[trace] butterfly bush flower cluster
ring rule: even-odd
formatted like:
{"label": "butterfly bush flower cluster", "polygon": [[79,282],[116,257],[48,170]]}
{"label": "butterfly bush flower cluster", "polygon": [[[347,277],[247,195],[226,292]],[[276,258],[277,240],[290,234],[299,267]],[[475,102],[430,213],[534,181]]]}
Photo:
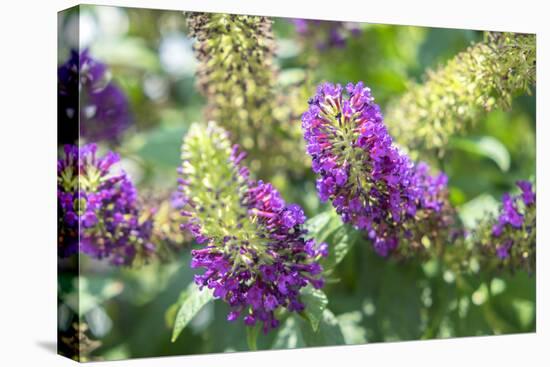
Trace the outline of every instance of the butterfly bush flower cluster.
{"label": "butterfly bush flower cluster", "polygon": [[246,155],[236,145],[232,147],[226,131],[211,123],[205,128],[196,124],[192,126],[183,144],[180,188],[186,202],[182,214],[190,218],[184,227],[194,234],[196,241],[203,246],[192,251],[192,268],[204,268],[204,273],[195,276],[195,282],[201,289],[205,287],[213,290],[214,297],[222,299],[232,308],[226,319],[232,321],[242,317],[248,327],[260,322],[265,333],[279,325],[275,312],[280,309],[299,312],[305,308],[299,297],[300,289],[309,285],[320,289],[323,285],[322,268],[318,261],[327,254],[327,246],[305,238],[306,232],[302,226],[306,218],[300,206],[286,203],[271,184],[251,179],[247,168],[241,164]]}
{"label": "butterfly bush flower cluster", "polygon": [[320,50],[325,50],[331,48],[342,48],[346,46],[347,40],[350,36],[356,37],[361,34],[361,29],[358,23],[334,21],[311,20],[301,19],[291,19],[296,31],[301,37],[314,43],[315,47]]}
{"label": "butterfly bush flower cluster", "polygon": [[480,225],[477,235],[478,244],[486,253],[513,268],[524,267],[528,270],[534,269],[535,264],[536,222],[536,196],[532,183],[528,181],[518,181],[517,185],[521,192],[519,195],[512,195],[508,193],[503,194],[501,210],[496,218]]}
{"label": "butterfly bush flower cluster", "polygon": [[75,138],[81,136],[87,140],[95,142],[102,141],[117,141],[121,135],[132,123],[132,119],[127,98],[123,91],[115,84],[111,80],[107,65],[96,60],[90,56],[89,49],[80,52],[73,50],[69,58],[58,70],[58,90],[59,142],[64,143],[75,144]]}
{"label": "butterfly bush flower cluster", "polygon": [[64,154],[58,161],[57,171],[58,175],[59,249],[60,256],[65,257],[81,252],[97,259],[108,258],[113,265],[131,265],[137,256],[150,256],[156,248],[149,241],[152,229],[152,221],[141,215],[138,204],[137,190],[125,172],[116,170],[114,166],[120,159],[116,153],[109,152],[99,157],[95,143],[83,146],[65,145]]}
{"label": "butterfly bush flower cluster", "polygon": [[435,176],[430,175],[429,168],[425,163],[415,164],[394,145],[384,123],[382,114],[369,89],[360,82],[355,85],[351,83],[344,88],[338,84],[324,83],[319,86],[316,94],[309,102],[309,109],[302,115],[302,125],[308,153],[312,158],[312,170],[318,174],[317,189],[322,201],[330,200],[344,222],[351,223],[357,228],[364,231],[372,242],[377,253],[385,257],[403,245],[409,247],[400,249],[403,254],[411,249],[428,247],[443,231],[437,230],[450,223],[447,214],[447,177],[442,173]]}

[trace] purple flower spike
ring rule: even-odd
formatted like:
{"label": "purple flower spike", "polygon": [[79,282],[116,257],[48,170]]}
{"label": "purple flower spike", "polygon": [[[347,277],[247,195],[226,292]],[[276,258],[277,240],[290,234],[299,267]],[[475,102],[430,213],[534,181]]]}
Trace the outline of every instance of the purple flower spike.
{"label": "purple flower spike", "polygon": [[81,136],[90,141],[117,141],[121,135],[132,123],[132,119],[129,109],[129,102],[123,91],[111,81],[107,66],[91,57],[87,48],[79,54],[77,51],[72,50],[69,60],[58,68],[58,115],[60,127],[59,132],[59,141],[65,143],[74,143],[77,137]]}
{"label": "purple flower spike", "polygon": [[[312,158],[312,169],[318,174],[317,187],[321,201],[330,200],[343,221],[351,223],[358,229],[366,231],[377,253],[386,257],[400,246],[399,240],[411,232],[407,228],[414,228],[420,220],[441,217],[438,225],[447,226],[449,221],[442,215],[446,202],[447,188],[447,177],[443,174],[431,176],[425,163],[415,164],[394,145],[384,123],[382,114],[369,89],[360,82],[356,84],[349,83],[345,88],[338,84],[325,83],[320,85],[315,96],[309,102],[309,109],[302,115],[302,124],[308,152]],[[408,243],[420,243],[424,233],[417,233],[417,237]]]}
{"label": "purple flower spike", "polygon": [[318,263],[321,257],[328,256],[327,244],[318,245],[314,240],[305,240],[306,230],[302,227],[306,219],[302,208],[295,204],[287,204],[271,184],[252,180],[247,169],[241,165],[244,156],[236,146],[232,147],[224,130],[211,123],[206,129],[200,125],[193,125],[185,140],[182,150],[183,165],[181,172],[180,190],[187,204],[184,210],[193,215],[186,227],[203,246],[192,251],[192,268],[204,268],[204,273],[195,276],[195,283],[201,288],[206,287],[213,290],[214,297],[224,300],[232,308],[227,318],[231,322],[241,317],[246,325],[252,326],[260,322],[265,333],[279,324],[274,312],[282,307],[292,311],[302,311],[304,307],[299,298],[300,290],[308,285],[318,288],[323,287],[322,268]]}
{"label": "purple flower spike", "polygon": [[526,263],[528,259],[533,259],[532,252],[534,253],[536,216],[536,196],[531,182],[525,181],[518,181],[517,186],[521,189],[521,194],[517,195],[512,195],[505,193],[502,198],[502,207],[497,219],[492,226],[490,233],[489,243],[500,260],[506,260],[513,256],[512,262],[518,260],[522,263]]}
{"label": "purple flower spike", "polygon": [[152,220],[142,220],[138,209],[136,189],[125,172],[114,170],[114,165],[119,162],[119,156],[110,152],[100,158],[97,153],[97,145],[91,144],[80,147],[72,145],[64,146],[64,157],[58,160],[57,170],[58,176],[59,244],[58,251],[60,256],[65,257],[81,252],[97,259],[107,258],[115,265],[131,265],[137,255],[150,255],[155,248],[149,241],[152,229]]}

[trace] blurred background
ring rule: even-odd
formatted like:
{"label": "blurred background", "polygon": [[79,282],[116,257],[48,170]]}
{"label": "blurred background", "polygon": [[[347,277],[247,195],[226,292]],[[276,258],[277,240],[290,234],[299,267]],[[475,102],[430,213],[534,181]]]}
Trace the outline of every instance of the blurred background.
{"label": "blurred background", "polygon": [[[59,66],[69,59],[71,49],[88,49],[92,57],[108,66],[110,78],[127,96],[133,124],[118,141],[100,143],[102,150],[112,149],[122,156],[122,165],[142,192],[175,191],[181,141],[191,123],[203,121],[204,99],[195,87],[196,61],[183,12],[81,5],[80,10],[61,14],[59,26]],[[338,318],[341,329],[312,344],[328,345],[525,332],[535,330],[535,275],[504,273],[492,278],[459,276],[444,270],[436,260],[425,263],[396,263],[377,257],[367,245],[354,247],[337,270],[338,282],[326,286],[330,308]],[[209,303],[174,344],[170,342],[175,309],[173,305],[192,279],[189,250],[194,246],[189,243],[169,261],[152,263],[138,268],[118,268],[83,256],[80,263],[81,289],[79,302],[70,279],[60,277],[59,288],[66,304],[59,308],[59,330],[69,330],[76,313],[90,327],[86,332],[89,338],[100,342],[90,353],[90,359],[113,359],[247,350],[244,325],[225,321],[227,306],[221,302]],[[300,24],[292,20],[275,18],[273,23],[280,83],[291,83],[306,74],[315,82],[328,81],[341,83],[365,81],[384,111],[388,102],[404,93],[411,81],[420,81],[427,70],[438,66],[483,37],[478,31],[369,24],[339,24],[342,39],[331,43],[326,34],[312,35],[300,31]],[[495,212],[503,192],[514,191],[515,180],[535,177],[535,99],[533,95],[515,98],[511,111],[494,111],[489,113],[453,145],[441,167],[448,174],[451,198],[465,224],[472,227],[485,213]],[[322,209],[312,176],[283,187],[283,196],[302,205],[310,217]],[[276,332],[259,336],[259,349],[306,346],[302,337],[287,322]],[[310,32],[335,26],[329,22],[314,22]],[[79,37],[72,31],[79,25]]]}

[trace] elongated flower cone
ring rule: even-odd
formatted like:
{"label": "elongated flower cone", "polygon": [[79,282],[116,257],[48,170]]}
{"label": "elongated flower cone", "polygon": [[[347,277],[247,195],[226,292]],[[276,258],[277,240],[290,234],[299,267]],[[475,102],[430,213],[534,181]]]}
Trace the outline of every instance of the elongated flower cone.
{"label": "elongated flower cone", "polygon": [[506,267],[512,270],[519,269],[524,269],[530,272],[535,271],[536,261],[536,196],[531,181],[518,181],[517,185],[522,192],[517,195],[511,195],[507,193],[503,195],[500,213],[496,218],[489,218],[480,224],[473,235],[476,247],[481,253],[480,259],[486,262],[493,263],[500,267]]}
{"label": "elongated flower cone", "polygon": [[464,132],[470,126],[476,123],[485,112],[500,108],[510,108],[514,96],[524,93],[529,93],[536,80],[536,35],[530,34],[488,32],[483,42],[476,43],[450,60],[447,64],[427,73],[422,84],[413,84],[405,94],[390,104],[387,109],[387,120],[391,133],[397,138],[399,143],[411,150],[411,153],[443,156],[451,137]]}
{"label": "elongated flower cone", "polygon": [[248,152],[247,163],[252,172],[266,178],[273,178],[277,173],[288,172],[301,176],[307,169],[303,146],[300,136],[300,126],[291,107],[294,103],[290,94],[282,91],[277,83],[278,71],[274,60],[275,48],[272,29],[272,22],[268,17],[226,14],[196,13],[187,13],[187,22],[191,37],[195,38],[194,48],[199,64],[197,71],[198,88],[207,100],[206,119],[214,121],[231,133],[237,143]]}
{"label": "elongated flower cone", "polygon": [[96,144],[91,144],[80,147],[69,145],[64,146],[64,157],[58,160],[58,203],[59,221],[58,225],[59,235],[58,254],[63,257],[80,252],[98,259],[108,258],[114,265],[131,265],[138,255],[146,256],[154,252],[154,247],[149,241],[153,221],[143,219],[138,207],[136,188],[125,172],[115,170],[114,166],[119,160],[119,156],[112,152],[98,158]]}
{"label": "elongated flower cone", "polygon": [[317,182],[318,193],[322,201],[330,200],[344,222],[352,223],[356,228],[364,231],[372,242],[377,253],[385,257],[396,250],[405,255],[445,241],[445,230],[451,221],[447,200],[447,177],[443,174],[431,177],[427,164],[415,164],[394,145],[383,122],[383,117],[368,88],[361,81],[355,85],[350,83],[346,88],[328,83],[320,85],[315,96],[309,102],[309,108],[302,118],[302,125],[307,146],[307,152],[311,155],[313,171],[319,175]]}
{"label": "elongated flower cone", "polygon": [[301,227],[306,218],[301,208],[294,204],[287,205],[276,190],[270,184],[250,179],[248,168],[241,165],[245,154],[231,144],[225,131],[212,122],[206,127],[194,123],[183,143],[180,188],[187,203],[181,214],[190,218],[185,228],[191,231],[197,240],[204,247],[192,251],[192,267],[206,269],[203,274],[194,276],[197,286],[213,289],[215,297],[222,299],[230,305],[229,322],[243,316],[246,326],[262,322],[265,333],[279,324],[274,312],[283,307],[291,311],[302,311],[304,307],[299,298],[299,290],[309,284],[316,288],[323,287],[322,268],[317,261],[328,253],[326,244],[317,245],[314,240],[305,240],[306,231]]}

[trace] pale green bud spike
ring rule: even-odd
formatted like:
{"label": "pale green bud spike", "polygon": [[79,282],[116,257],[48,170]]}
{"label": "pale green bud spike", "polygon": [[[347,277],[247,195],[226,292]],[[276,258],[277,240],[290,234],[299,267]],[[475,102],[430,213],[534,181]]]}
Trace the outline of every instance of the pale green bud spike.
{"label": "pale green bud spike", "polygon": [[224,251],[232,252],[237,250],[236,241],[250,241],[250,246],[263,247],[263,240],[257,236],[258,229],[257,225],[248,219],[248,209],[246,205],[247,184],[248,176],[239,165],[234,163],[233,148],[227,136],[227,132],[218,126],[213,121],[206,126],[196,123],[192,125],[184,141],[182,148],[182,176],[186,183],[180,186],[183,194],[189,200],[189,204],[192,208],[194,225],[199,226],[202,235],[215,240],[211,243],[224,247]]}
{"label": "pale green bud spike", "polygon": [[301,137],[298,133],[300,128],[299,120],[292,120],[292,115],[288,110],[288,103],[285,98],[281,98],[277,83],[278,72],[274,63],[274,45],[271,20],[267,17],[225,14],[187,13],[187,22],[190,32],[190,36],[195,38],[194,50],[199,62],[197,74],[199,91],[207,98],[206,119],[215,121],[231,133],[232,138],[249,153],[248,166],[255,172],[266,179],[270,178],[278,171],[305,171],[306,164],[303,158],[304,147]]}
{"label": "pale green bud spike", "polygon": [[473,45],[449,61],[446,65],[426,74],[424,84],[413,84],[401,98],[389,104],[386,110],[386,120],[392,134],[402,146],[416,154],[425,152],[436,151],[441,157],[450,137],[458,133],[462,133],[480,118],[483,114],[496,108],[510,108],[513,97],[523,93],[529,93],[536,80],[536,36],[530,34],[496,33],[487,33],[484,41]]}

